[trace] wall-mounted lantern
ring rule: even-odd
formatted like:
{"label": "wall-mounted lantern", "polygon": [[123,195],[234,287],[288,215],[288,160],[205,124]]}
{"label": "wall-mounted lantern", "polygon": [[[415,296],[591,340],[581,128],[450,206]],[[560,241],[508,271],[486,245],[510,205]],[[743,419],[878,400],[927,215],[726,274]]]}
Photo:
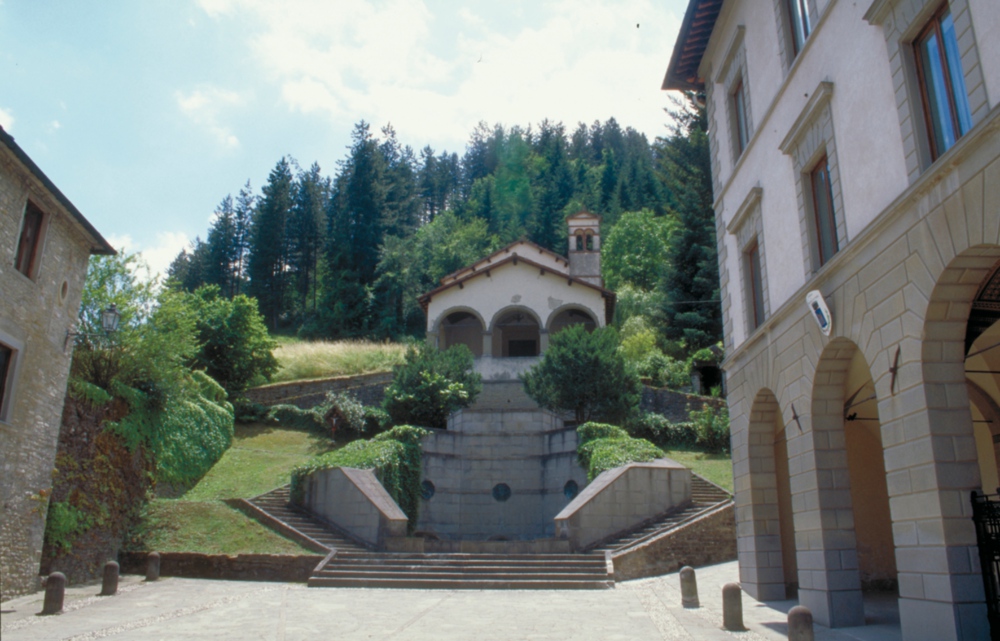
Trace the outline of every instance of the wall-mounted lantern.
{"label": "wall-mounted lantern", "polygon": [[82,336],[102,337],[110,342],[110,338],[118,329],[120,318],[120,313],[113,302],[110,306],[101,312],[101,324],[102,332],[75,332],[71,330],[67,330],[64,345],[64,353],[68,347],[71,338]]}

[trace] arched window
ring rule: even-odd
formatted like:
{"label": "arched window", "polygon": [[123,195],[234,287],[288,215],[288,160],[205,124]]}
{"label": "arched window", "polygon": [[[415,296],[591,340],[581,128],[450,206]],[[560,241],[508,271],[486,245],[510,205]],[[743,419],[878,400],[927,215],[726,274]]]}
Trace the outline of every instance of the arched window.
{"label": "arched window", "polygon": [[576,251],[584,251],[584,239],[582,234],[576,234]]}
{"label": "arched window", "polygon": [[593,251],[594,248],[593,235],[589,233],[586,236],[586,251]]}

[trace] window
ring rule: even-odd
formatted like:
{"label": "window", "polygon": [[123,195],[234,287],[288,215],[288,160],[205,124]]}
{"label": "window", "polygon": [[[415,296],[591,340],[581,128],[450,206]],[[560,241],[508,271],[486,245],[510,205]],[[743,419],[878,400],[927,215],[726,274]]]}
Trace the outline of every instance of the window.
{"label": "window", "polygon": [[763,288],[763,280],[759,244],[755,238],[744,252],[744,269],[747,292],[748,318],[751,330],[756,329],[765,321],[765,314]]}
{"label": "window", "polygon": [[815,238],[818,262],[821,267],[839,250],[829,166],[828,158],[824,155],[817,163],[808,175],[812,194]]}
{"label": "window", "polygon": [[948,6],[946,3],[933,17],[914,42],[917,72],[927,128],[931,157],[933,161],[946,151],[971,128],[971,117],[954,23]]}
{"label": "window", "polygon": [[9,383],[11,378],[10,373],[13,369],[14,355],[13,349],[1,343],[0,344],[0,420],[6,420],[7,416],[8,402],[8,393]]}
{"label": "window", "polygon": [[37,260],[44,217],[43,213],[29,201],[26,208],[22,224],[21,234],[19,239],[15,261],[15,268],[27,277],[33,277]]}
{"label": "window", "polygon": [[792,58],[795,58],[802,49],[811,32],[811,25],[809,16],[807,0],[785,0],[788,14],[791,32]]}
{"label": "window", "polygon": [[749,140],[749,136],[747,119],[746,98],[743,81],[741,77],[737,82],[731,95],[732,105],[734,144],[737,157],[742,154]]}

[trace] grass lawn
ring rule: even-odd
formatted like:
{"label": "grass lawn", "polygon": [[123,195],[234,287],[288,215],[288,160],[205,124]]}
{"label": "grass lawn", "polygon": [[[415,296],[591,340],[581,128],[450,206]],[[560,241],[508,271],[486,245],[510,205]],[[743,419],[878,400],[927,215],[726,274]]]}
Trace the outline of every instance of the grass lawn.
{"label": "grass lawn", "polygon": [[274,554],[300,554],[313,553],[277,534],[222,502],[226,498],[250,498],[288,483],[289,469],[333,448],[331,441],[315,433],[258,424],[244,425],[236,424],[233,445],[197,485],[178,499],[155,499],[149,504],[143,525],[145,549],[167,552],[197,552],[211,554],[265,553]]}
{"label": "grass lawn", "polygon": [[405,352],[405,344],[386,342],[382,343],[358,340],[308,342],[286,337],[275,337],[279,344],[274,354],[279,363],[279,371],[271,378],[274,383],[318,378],[353,375],[383,371],[390,371],[394,365],[402,364]]}
{"label": "grass lawn", "polygon": [[688,467],[695,473],[731,492],[733,491],[732,465],[729,454],[708,454],[697,449],[665,449],[666,456]]}

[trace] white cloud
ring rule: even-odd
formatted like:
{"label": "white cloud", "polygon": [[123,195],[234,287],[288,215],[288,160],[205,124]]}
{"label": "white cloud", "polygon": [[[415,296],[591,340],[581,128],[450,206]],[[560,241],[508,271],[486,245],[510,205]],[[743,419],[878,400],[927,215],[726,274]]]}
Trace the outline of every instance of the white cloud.
{"label": "white cloud", "polygon": [[179,91],[174,94],[180,111],[197,125],[205,129],[216,138],[219,143],[228,148],[234,148],[239,146],[239,140],[226,125],[222,123],[223,110],[243,104],[243,98],[236,92],[215,87],[209,86],[197,89],[185,94]]}
{"label": "white cloud", "polygon": [[148,268],[150,278],[159,276],[161,280],[165,277],[169,266],[180,252],[190,246],[191,241],[184,232],[158,232],[154,244],[145,247],[141,244],[135,242],[129,234],[119,235],[113,234],[106,237],[110,245],[117,250],[132,253],[139,253]]}
{"label": "white cloud", "polygon": [[681,21],[657,0],[563,0],[533,8],[531,17],[504,14],[504,23],[474,4],[449,13],[440,8],[435,15],[421,2],[405,1],[330,3],[326,0],[200,0],[202,8],[212,17],[234,14],[251,18],[248,43],[266,78],[280,86],[280,95],[291,110],[327,114],[338,128],[365,118],[377,127],[391,121],[403,141],[439,141],[450,146],[461,146],[478,121],[525,125],[548,118],[572,127],[577,123],[614,118],[651,136],[664,133],[666,96],[658,89]]}
{"label": "white cloud", "polygon": [[5,130],[10,131],[15,121],[14,117],[9,109],[0,108],[0,124]]}
{"label": "white cloud", "polygon": [[61,124],[58,120],[54,120],[49,124],[49,128],[48,128],[50,133],[54,133],[55,132],[61,128]]}

